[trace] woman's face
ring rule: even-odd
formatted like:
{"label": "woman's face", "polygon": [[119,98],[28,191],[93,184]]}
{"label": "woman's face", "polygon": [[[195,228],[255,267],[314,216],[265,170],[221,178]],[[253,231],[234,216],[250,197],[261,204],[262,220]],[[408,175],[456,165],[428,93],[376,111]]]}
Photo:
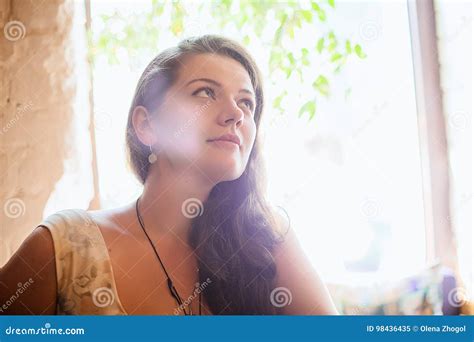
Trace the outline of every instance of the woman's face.
{"label": "woman's face", "polygon": [[[169,160],[171,165],[187,168],[191,166],[193,171],[197,171],[214,184],[239,178],[245,169],[255,140],[256,126],[254,119],[256,100],[251,81],[247,71],[240,63],[231,58],[215,54],[199,54],[188,56],[182,60],[177,79],[167,92],[163,101],[159,107],[153,121],[157,134],[157,145],[161,152],[159,158],[163,156]],[[228,133],[238,140],[237,143],[216,139]]]}

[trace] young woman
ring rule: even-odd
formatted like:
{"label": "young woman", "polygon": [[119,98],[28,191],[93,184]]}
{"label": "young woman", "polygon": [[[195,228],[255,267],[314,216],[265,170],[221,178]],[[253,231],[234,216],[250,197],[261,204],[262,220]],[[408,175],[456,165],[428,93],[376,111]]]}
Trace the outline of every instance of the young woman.
{"label": "young woman", "polygon": [[[226,38],[209,35],[182,41],[178,46],[164,51],[151,61],[140,78],[129,113],[126,138],[131,167],[144,186],[143,192],[137,201],[116,209],[95,211],[65,210],[50,216],[38,226],[1,271],[0,304],[8,302],[1,311],[8,314],[126,314],[130,315],[245,314],[281,314],[316,315],[337,314],[327,290],[302,250],[287,220],[269,205],[264,198],[262,161],[258,138],[264,100],[261,78],[256,64],[243,47]],[[19,286],[28,283],[28,287],[12,299]]]}

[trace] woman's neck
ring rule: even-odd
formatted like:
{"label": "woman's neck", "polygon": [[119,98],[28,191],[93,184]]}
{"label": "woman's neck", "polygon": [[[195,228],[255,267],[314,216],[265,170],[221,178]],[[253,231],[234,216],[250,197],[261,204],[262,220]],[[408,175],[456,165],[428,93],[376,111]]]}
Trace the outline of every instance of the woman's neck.
{"label": "woman's neck", "polygon": [[207,199],[213,185],[198,172],[190,167],[181,173],[161,168],[154,164],[149,173],[145,183],[143,192],[140,199],[139,206],[140,214],[145,223],[147,230],[156,236],[171,233],[176,237],[186,242],[191,225],[192,219],[201,213],[203,209],[203,204]]}

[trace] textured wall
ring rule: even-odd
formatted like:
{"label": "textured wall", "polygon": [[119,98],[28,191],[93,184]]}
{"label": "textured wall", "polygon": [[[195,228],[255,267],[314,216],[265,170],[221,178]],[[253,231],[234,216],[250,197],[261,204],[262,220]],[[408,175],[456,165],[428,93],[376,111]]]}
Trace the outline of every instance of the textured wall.
{"label": "textured wall", "polygon": [[25,238],[45,216],[55,211],[71,207],[87,208],[93,196],[93,190],[89,125],[89,83],[86,59],[84,18],[82,2],[55,0],[38,1],[28,0],[0,1],[0,183],[0,266],[4,264]]}

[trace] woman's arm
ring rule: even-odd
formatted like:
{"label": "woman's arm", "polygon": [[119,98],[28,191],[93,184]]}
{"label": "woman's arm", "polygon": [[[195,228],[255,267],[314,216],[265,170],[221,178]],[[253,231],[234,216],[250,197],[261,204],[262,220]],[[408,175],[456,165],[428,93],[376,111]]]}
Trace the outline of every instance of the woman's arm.
{"label": "woman's arm", "polygon": [[[294,232],[291,227],[285,236],[284,241],[277,247],[274,255],[277,267],[277,273],[276,288],[281,287],[281,290],[275,290],[271,299],[275,301],[277,307],[281,306],[280,311],[282,315],[339,315],[331,299],[329,292],[302,249]],[[281,218],[279,218],[281,227],[286,227],[288,224]],[[276,296],[281,295],[280,302]],[[289,302],[288,305],[280,306],[283,304]]]}
{"label": "woman's arm", "polygon": [[26,315],[54,315],[56,311],[56,277],[54,247],[52,237],[47,228],[41,227],[35,229],[22,244],[18,250],[10,259],[4,267],[0,269],[0,314],[5,315],[11,315],[15,314]]}

